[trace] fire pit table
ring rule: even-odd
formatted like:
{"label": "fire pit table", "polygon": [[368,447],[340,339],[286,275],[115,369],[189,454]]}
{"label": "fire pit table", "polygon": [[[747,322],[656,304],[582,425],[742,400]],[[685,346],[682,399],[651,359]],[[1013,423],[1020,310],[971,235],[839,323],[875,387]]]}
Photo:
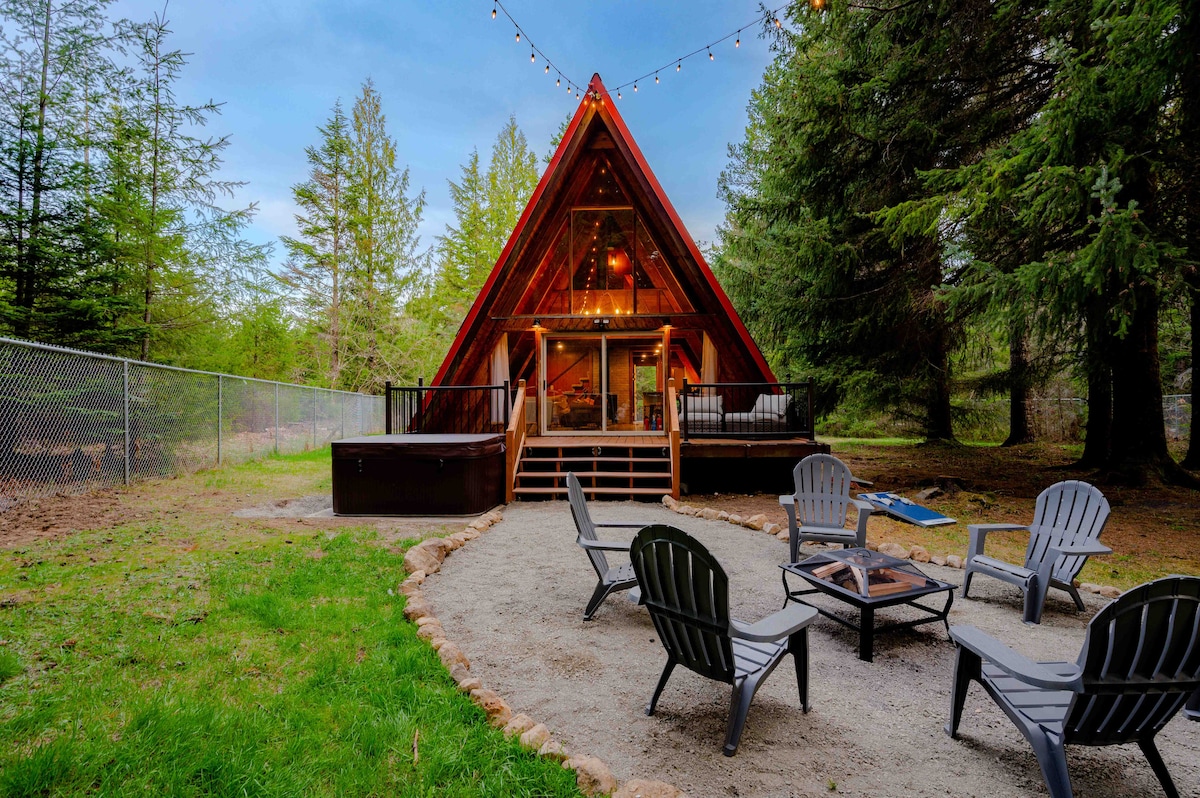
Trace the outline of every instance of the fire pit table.
{"label": "fire pit table", "polygon": [[[783,584],[787,600],[812,606],[821,614],[859,632],[859,659],[869,662],[873,660],[873,641],[876,633],[941,621],[948,628],[947,617],[952,604],[955,585],[928,577],[909,562],[864,548],[852,548],[819,554],[800,562],[781,565]],[[819,592],[859,609],[858,624],[807,601],[802,597]],[[922,617],[912,620],[889,623],[875,628],[875,609],[904,604],[922,613]],[[940,609],[918,603],[916,599],[938,593],[946,593],[945,605]],[[791,589],[788,580],[789,573],[799,577],[807,584],[807,589]]]}

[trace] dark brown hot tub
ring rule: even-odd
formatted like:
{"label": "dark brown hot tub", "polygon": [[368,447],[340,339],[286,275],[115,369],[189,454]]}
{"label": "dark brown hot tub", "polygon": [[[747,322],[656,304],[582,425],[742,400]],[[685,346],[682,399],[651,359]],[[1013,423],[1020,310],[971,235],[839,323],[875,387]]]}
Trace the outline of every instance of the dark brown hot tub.
{"label": "dark brown hot tub", "polygon": [[468,515],[482,513],[504,502],[505,440],[502,434],[393,434],[350,438],[332,442],[333,511],[339,515]]}

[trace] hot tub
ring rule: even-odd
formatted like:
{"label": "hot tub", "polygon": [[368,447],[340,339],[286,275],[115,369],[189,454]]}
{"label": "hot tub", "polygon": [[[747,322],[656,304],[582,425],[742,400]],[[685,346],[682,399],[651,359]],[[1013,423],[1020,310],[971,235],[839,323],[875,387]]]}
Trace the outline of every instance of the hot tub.
{"label": "hot tub", "polygon": [[338,515],[472,515],[487,511],[504,501],[505,437],[493,434],[394,434],[350,438],[332,442],[333,511]]}

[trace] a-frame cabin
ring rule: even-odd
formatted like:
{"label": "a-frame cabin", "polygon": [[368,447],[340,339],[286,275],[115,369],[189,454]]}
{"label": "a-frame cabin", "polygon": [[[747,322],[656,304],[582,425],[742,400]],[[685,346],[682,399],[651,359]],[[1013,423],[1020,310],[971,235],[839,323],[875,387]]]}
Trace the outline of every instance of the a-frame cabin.
{"label": "a-frame cabin", "polygon": [[[520,440],[509,440],[524,461],[510,473],[508,495],[563,494],[562,473],[574,469],[593,495],[679,492],[679,443],[669,447],[673,406],[668,398],[685,383],[775,385],[775,377],[646,162],[598,75],[594,76],[553,157],[486,282],[467,315],[432,386],[525,384]],[[787,449],[784,458],[814,450],[810,440],[806,447]]]}

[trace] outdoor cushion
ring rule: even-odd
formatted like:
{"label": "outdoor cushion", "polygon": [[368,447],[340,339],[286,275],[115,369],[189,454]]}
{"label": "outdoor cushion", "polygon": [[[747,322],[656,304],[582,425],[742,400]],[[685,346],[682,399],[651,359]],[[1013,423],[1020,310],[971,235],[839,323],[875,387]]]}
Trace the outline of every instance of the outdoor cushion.
{"label": "outdoor cushion", "polygon": [[692,412],[687,415],[686,421],[688,430],[692,432],[717,432],[722,430],[722,414],[713,412]]}
{"label": "outdoor cushion", "polygon": [[723,412],[723,397],[718,395],[705,395],[701,396],[689,396],[685,397],[688,417],[702,413],[708,413],[720,416]]}
{"label": "outdoor cushion", "polygon": [[786,412],[790,397],[785,394],[761,394],[757,398],[751,412],[758,415],[767,415],[772,414],[778,416],[783,416]]}

